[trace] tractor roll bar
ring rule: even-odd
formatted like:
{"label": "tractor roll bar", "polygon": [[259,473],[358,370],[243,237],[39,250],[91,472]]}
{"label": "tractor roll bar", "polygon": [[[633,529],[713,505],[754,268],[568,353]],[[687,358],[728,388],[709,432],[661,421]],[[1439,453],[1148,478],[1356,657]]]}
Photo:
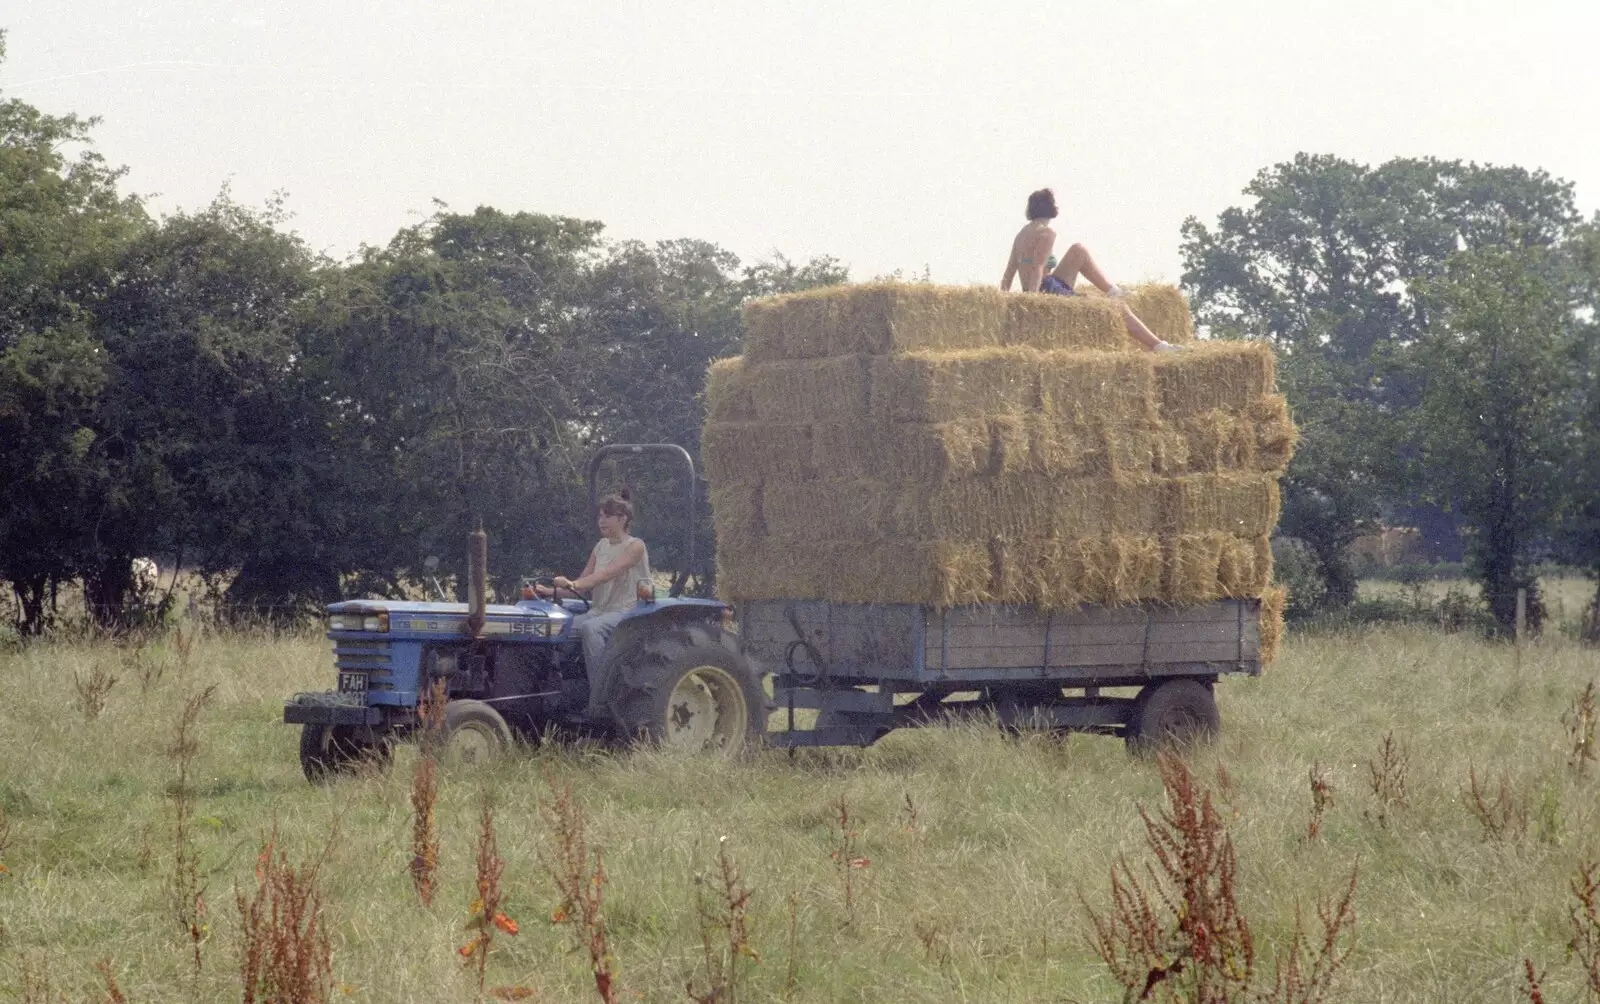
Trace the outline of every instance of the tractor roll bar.
{"label": "tractor roll bar", "polygon": [[693,459],[686,449],[676,444],[613,444],[600,447],[591,457],[587,466],[587,481],[591,518],[598,516],[598,478],[601,465],[606,458],[619,454],[636,456],[651,453],[664,453],[680,459],[688,472],[685,506],[686,514],[687,570],[692,573],[696,570],[696,551],[695,542],[697,523],[696,517],[697,499],[696,471]]}

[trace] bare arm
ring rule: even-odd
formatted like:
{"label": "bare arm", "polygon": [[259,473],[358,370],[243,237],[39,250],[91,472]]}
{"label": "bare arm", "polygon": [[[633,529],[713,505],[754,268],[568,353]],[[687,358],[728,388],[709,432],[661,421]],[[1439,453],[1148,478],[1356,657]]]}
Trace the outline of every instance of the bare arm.
{"label": "bare arm", "polygon": [[573,588],[588,590],[598,585],[612,580],[620,576],[639,561],[645,553],[645,546],[642,541],[635,539],[627,544],[621,553],[604,568],[597,571],[594,568],[593,556],[583,575],[571,583]]}
{"label": "bare arm", "polygon": [[[554,595],[583,599],[576,591],[579,587],[576,580],[571,580],[561,576],[555,576],[554,581],[555,586]],[[596,562],[595,553],[592,549],[583,573],[579,576],[579,580],[593,572]]]}
{"label": "bare arm", "polygon": [[1018,269],[1015,249],[1013,249],[1004,271],[1003,277],[1000,283],[1000,288],[1004,291],[1010,291],[1013,281]]}

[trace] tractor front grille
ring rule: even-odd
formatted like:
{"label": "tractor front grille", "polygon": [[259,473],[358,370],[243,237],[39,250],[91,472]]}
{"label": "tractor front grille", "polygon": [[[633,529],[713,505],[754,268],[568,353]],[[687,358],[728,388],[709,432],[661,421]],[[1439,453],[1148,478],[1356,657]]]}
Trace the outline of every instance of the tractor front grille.
{"label": "tractor front grille", "polygon": [[394,685],[392,670],[391,646],[387,640],[361,640],[342,638],[334,641],[335,666],[342,678],[347,673],[366,673],[366,690],[392,690]]}

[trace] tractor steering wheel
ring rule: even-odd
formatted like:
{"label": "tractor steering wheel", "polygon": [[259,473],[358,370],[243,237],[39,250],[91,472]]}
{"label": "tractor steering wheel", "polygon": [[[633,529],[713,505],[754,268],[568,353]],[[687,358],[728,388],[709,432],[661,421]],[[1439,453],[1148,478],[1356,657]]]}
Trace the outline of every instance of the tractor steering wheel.
{"label": "tractor steering wheel", "polygon": [[[551,591],[550,600],[565,607],[564,603],[559,594],[560,590],[556,587],[553,576],[541,576],[533,579],[533,584],[535,588],[535,595],[538,595],[538,586],[547,585]],[[579,590],[568,590],[575,594],[575,598],[584,604],[584,608],[576,613],[587,613],[592,601]]]}

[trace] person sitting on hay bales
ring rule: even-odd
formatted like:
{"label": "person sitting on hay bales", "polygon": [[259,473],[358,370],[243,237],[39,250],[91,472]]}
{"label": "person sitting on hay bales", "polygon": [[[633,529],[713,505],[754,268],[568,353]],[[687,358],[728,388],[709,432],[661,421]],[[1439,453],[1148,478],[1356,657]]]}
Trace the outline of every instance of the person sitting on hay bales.
{"label": "person sitting on hay bales", "polygon": [[[1031,193],[1027,205],[1027,223],[1016,236],[1001,283],[1001,290],[1009,291],[1014,278],[1020,275],[1024,291],[1070,296],[1074,294],[1074,282],[1080,274],[1102,291],[1114,297],[1123,296],[1123,290],[1108,280],[1085,246],[1077,242],[1069,247],[1058,265],[1051,265],[1055,260],[1051,253],[1057,235],[1050,223],[1059,213],[1053,190],[1046,188]],[[1129,334],[1152,351],[1171,351],[1179,348],[1158,337],[1124,304],[1122,310]]]}
{"label": "person sitting on hay bales", "polygon": [[601,697],[595,692],[603,652],[622,616],[637,603],[640,582],[652,583],[647,548],[643,541],[630,535],[633,506],[625,488],[618,494],[608,496],[599,504],[597,522],[602,537],[592,550],[583,573],[575,579],[559,576],[554,577],[555,591],[544,585],[536,587],[541,596],[561,595],[572,596],[592,590],[589,610],[574,617],[574,628],[580,639],[591,689],[591,710]]}

